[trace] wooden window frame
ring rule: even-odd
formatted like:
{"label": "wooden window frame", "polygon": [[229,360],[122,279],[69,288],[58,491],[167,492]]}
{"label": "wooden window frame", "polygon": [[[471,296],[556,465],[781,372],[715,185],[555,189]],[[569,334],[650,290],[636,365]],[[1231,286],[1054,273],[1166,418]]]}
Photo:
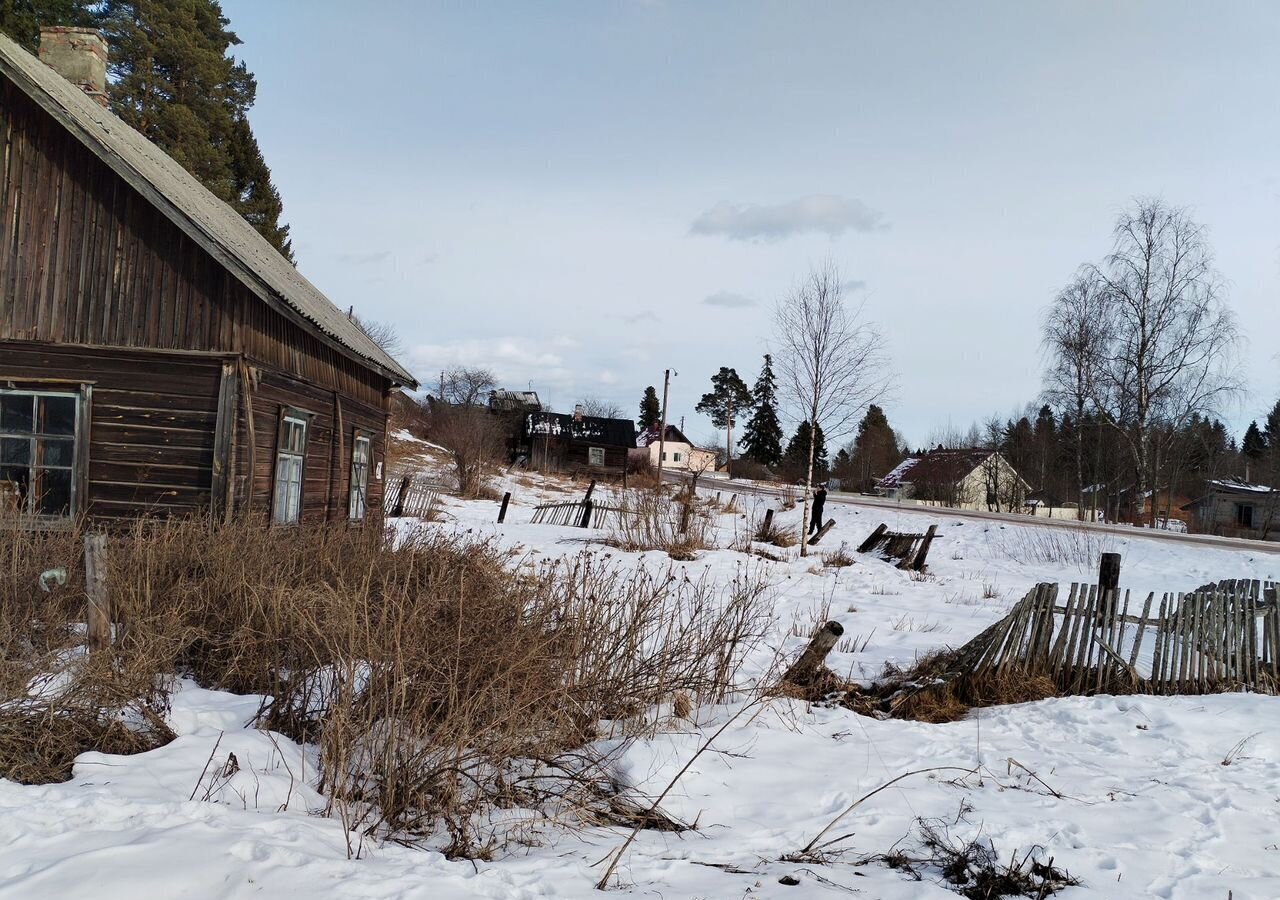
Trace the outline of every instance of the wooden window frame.
{"label": "wooden window frame", "polygon": [[[349,468],[347,520],[352,523],[364,522],[367,517],[369,507],[368,500],[368,487],[373,468],[373,433],[367,429],[354,428],[352,438],[352,448]],[[360,510],[358,515],[354,514],[353,505],[356,500],[356,451],[361,441],[365,442],[367,448],[364,463],[364,477],[360,501]]]}
{"label": "wooden window frame", "polygon": [[[306,467],[313,423],[316,414],[300,408],[288,406],[282,406],[279,413],[272,471],[272,485],[270,497],[270,521],[276,525],[298,525],[302,519],[305,491]],[[278,497],[277,493],[281,487],[280,474],[281,456],[299,457],[299,473],[297,489],[297,508],[295,517],[291,519],[280,519],[277,514]],[[303,424],[303,436],[301,453],[282,449],[287,424],[290,421]]]}
{"label": "wooden window frame", "polygon": [[[588,447],[588,464],[593,467],[604,467],[606,464],[607,457],[605,448],[601,447]],[[595,462],[595,455],[598,453],[600,462]]]}
{"label": "wooden window frame", "polygon": [[[16,439],[26,439],[31,443],[25,467],[31,472],[52,470],[68,472],[68,500],[66,514],[55,514],[40,512],[35,509],[36,497],[30,486],[30,475],[28,479],[28,494],[24,501],[27,508],[18,511],[21,516],[47,523],[69,523],[83,513],[87,497],[87,484],[90,408],[92,389],[90,384],[79,382],[43,382],[28,384],[20,380],[0,379],[0,396],[13,395],[32,397],[32,424],[30,432],[5,432],[0,424],[0,436]],[[48,397],[71,399],[74,404],[71,435],[42,431],[38,422],[39,399]],[[70,465],[47,465],[40,460],[40,442],[54,440],[65,440],[69,438],[73,445]]]}

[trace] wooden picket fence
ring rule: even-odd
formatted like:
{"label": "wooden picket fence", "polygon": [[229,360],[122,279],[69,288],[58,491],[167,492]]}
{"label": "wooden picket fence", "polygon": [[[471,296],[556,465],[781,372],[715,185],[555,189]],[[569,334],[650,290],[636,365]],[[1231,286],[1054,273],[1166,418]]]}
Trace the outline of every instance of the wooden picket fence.
{"label": "wooden picket fence", "polygon": [[451,486],[435,480],[425,478],[419,475],[402,474],[388,479],[384,499],[384,508],[389,517],[408,517],[429,518],[441,495],[451,490]]}
{"label": "wooden picket fence", "polygon": [[616,507],[596,503],[589,501],[570,501],[572,502],[549,503],[535,506],[531,523],[567,526],[580,526],[587,509],[591,509],[590,527],[600,528],[604,526],[609,516],[619,514],[620,510]]}
{"label": "wooden picket fence", "polygon": [[1275,584],[1233,579],[1185,593],[1164,593],[1157,604],[1155,592],[1138,601],[1129,591],[1099,591],[1097,585],[1072,584],[1064,603],[1057,584],[1038,584],[1005,616],[960,650],[942,681],[970,679],[975,685],[1007,676],[1049,678],[1062,695],[1102,693],[1196,694],[1241,690],[1272,694],[1280,693],[1280,625]]}

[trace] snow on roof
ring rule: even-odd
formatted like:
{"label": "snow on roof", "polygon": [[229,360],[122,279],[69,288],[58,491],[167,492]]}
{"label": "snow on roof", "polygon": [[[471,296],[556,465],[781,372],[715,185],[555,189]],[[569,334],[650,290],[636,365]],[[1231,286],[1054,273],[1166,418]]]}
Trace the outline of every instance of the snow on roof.
{"label": "snow on roof", "polygon": [[1280,492],[1280,488],[1270,486],[1257,483],[1246,482],[1233,479],[1221,479],[1208,481],[1210,487],[1229,492],[1250,493],[1265,493]]}
{"label": "snow on roof", "polygon": [[994,451],[976,448],[954,450],[940,449],[929,451],[920,456],[910,457],[902,462],[878,482],[877,487],[882,490],[891,490],[906,483],[917,484],[954,484],[959,482],[984,463]]}
{"label": "snow on roof", "polygon": [[235,210],[218,198],[169,155],[5,35],[0,35],[0,72],[59,123],[268,305],[282,303],[315,329],[354,356],[385,371],[401,384],[415,388],[418,382],[311,283]]}

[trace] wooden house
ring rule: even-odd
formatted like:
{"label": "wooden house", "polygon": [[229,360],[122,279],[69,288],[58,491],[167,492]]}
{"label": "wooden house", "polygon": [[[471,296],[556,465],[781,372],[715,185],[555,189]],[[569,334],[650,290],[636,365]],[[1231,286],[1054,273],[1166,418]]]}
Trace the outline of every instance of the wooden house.
{"label": "wooden house", "polygon": [[544,471],[622,474],[628,465],[628,453],[636,447],[636,429],[632,420],[587,416],[578,409],[573,415],[545,412],[529,412],[524,417],[520,443],[534,467]]}
{"label": "wooden house", "polygon": [[999,451],[981,448],[948,449],[939,448],[909,457],[877,482],[877,494],[895,499],[912,500],[925,504],[965,509],[997,511],[1017,511],[1024,507],[1029,486]]}
{"label": "wooden house", "polygon": [[1233,537],[1263,540],[1280,540],[1280,487],[1235,480],[1212,480],[1207,483],[1205,495],[1181,507],[1191,516],[1191,524],[1197,532]]}
{"label": "wooden house", "polygon": [[387,418],[393,391],[417,383],[246,222],[168,156],[105,109],[106,42],[93,30],[58,28],[43,32],[40,60],[0,35],[0,505],[51,521],[84,514],[100,518],[158,515],[252,513],[280,522],[359,521],[380,508]]}
{"label": "wooden house", "polygon": [[679,428],[670,424],[666,426],[665,439],[661,440],[661,425],[655,425],[638,435],[636,442],[639,449],[636,455],[649,466],[656,469],[661,458],[663,468],[669,470],[683,470],[699,472],[715,472],[717,456],[715,452],[696,447]]}

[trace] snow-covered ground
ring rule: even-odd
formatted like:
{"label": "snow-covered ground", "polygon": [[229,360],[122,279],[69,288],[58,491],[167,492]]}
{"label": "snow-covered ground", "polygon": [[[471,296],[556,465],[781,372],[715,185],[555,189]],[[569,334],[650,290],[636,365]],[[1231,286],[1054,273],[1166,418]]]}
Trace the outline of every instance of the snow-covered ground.
{"label": "snow-covered ground", "polygon": [[[662,807],[698,829],[683,834],[642,831],[617,870],[621,888],[639,896],[673,898],[810,897],[955,898],[931,872],[920,881],[864,857],[911,846],[916,819],[945,821],[956,838],[987,837],[1004,859],[1036,847],[1083,882],[1059,897],[1280,898],[1280,833],[1275,826],[1280,780],[1280,699],[1237,694],[1206,697],[1076,697],[984,710],[944,726],[872,718],[779,698],[740,714],[677,782]],[[259,698],[227,695],[184,683],[174,696],[171,723],[179,738],[166,747],[130,758],[83,754],[68,783],[33,788],[0,781],[0,897],[203,898],[298,896],[316,898],[590,897],[606,856],[626,838],[621,829],[547,830],[537,846],[514,848],[490,862],[451,862],[430,851],[365,843],[348,859],[348,837],[337,819],[322,817],[312,750],[249,726]],[[817,622],[837,619],[847,636],[828,661],[836,671],[864,680],[943,644],[960,645],[999,617],[1036,582],[1090,580],[1102,549],[1123,553],[1122,585],[1137,592],[1186,590],[1227,577],[1280,579],[1280,557],[1131,537],[1044,537],[1046,528],[955,519],[942,512],[879,510],[828,506],[837,523],[820,550],[858,544],[881,520],[897,531],[939,526],[927,577],[913,576],[868,557],[844,568],[823,568],[820,556],[772,561],[725,549],[704,552],[691,563],[597,547],[624,565],[665,566],[727,580],[745,566],[762,569],[774,587],[773,649],[793,655]],[[582,552],[593,531],[529,524],[533,503],[564,498],[571,485],[514,476],[502,485],[515,495],[505,525],[496,525],[497,502],[446,500],[438,527],[489,536],[533,558]],[[632,747],[619,774],[649,795],[659,793],[713,732],[742,707],[698,709],[695,721]],[[831,830],[826,861],[785,862],[854,801],[904,772],[935,767],[955,768],[911,777],[866,800]],[[739,511],[717,517],[718,542],[726,548],[770,499],[739,498]],[[235,753],[239,771],[222,777],[228,753]],[[798,524],[799,510],[778,513],[781,524]]]}

